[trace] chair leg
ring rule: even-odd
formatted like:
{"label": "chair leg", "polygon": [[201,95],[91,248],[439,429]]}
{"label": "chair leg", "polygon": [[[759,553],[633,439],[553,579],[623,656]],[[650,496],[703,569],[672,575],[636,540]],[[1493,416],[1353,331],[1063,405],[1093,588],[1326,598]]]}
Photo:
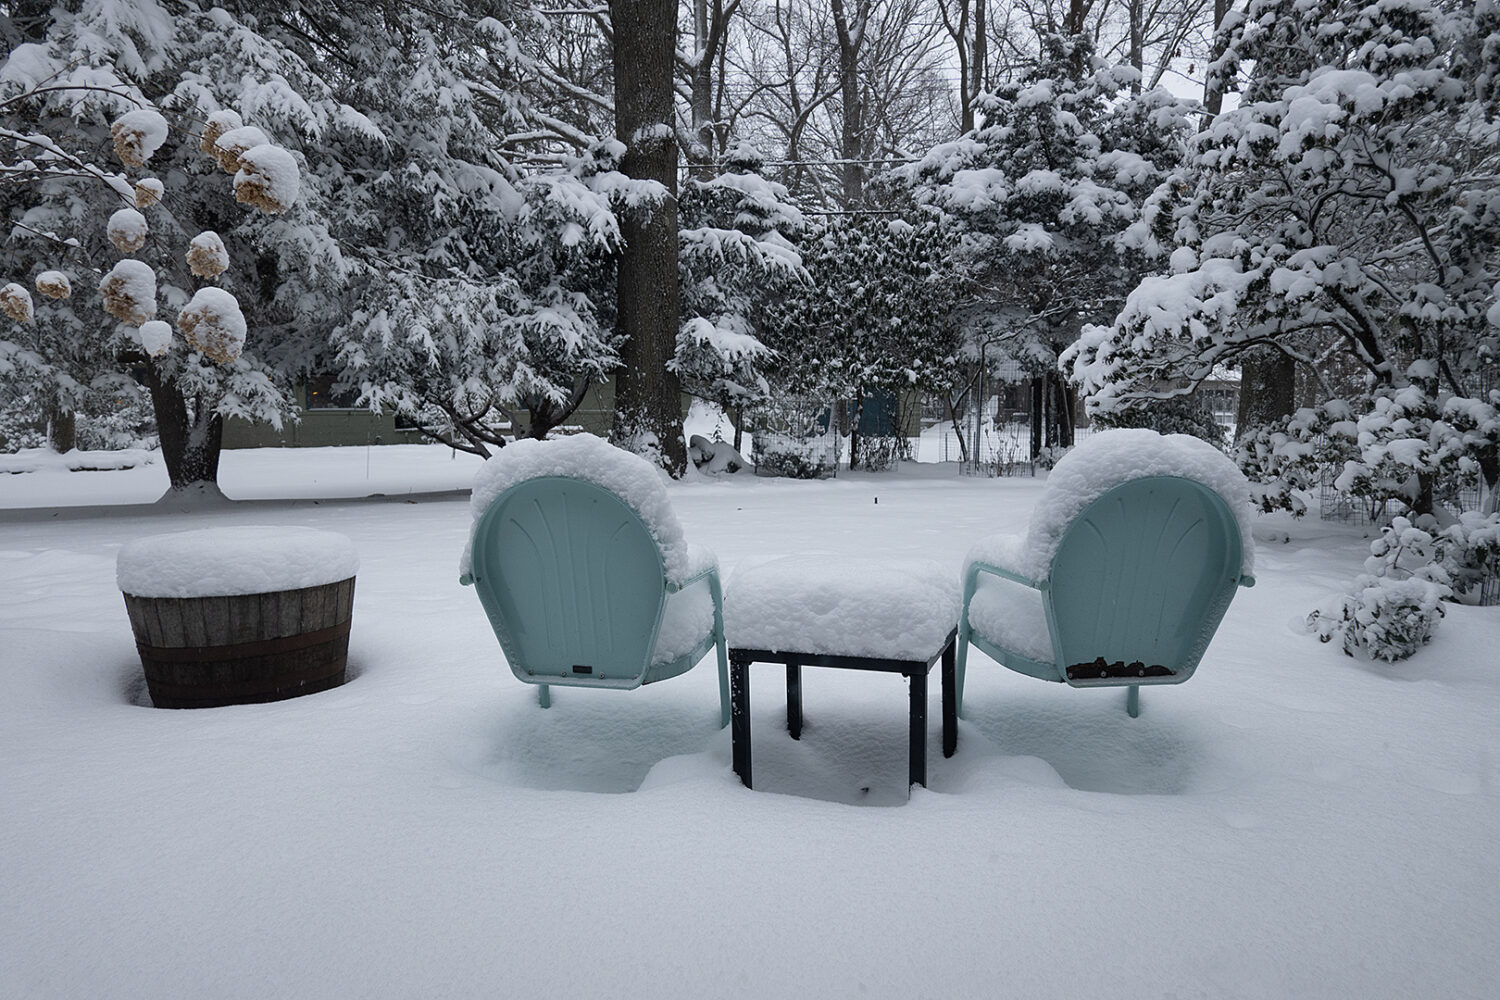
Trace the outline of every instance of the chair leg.
{"label": "chair leg", "polygon": [[550,686],[546,684],[540,684],[538,687],[538,699],[541,708],[545,709],[550,708],[551,703],[550,694]]}
{"label": "chair leg", "polygon": [[969,644],[969,633],[967,628],[961,624],[956,641],[956,654],[954,672],[954,689],[955,715],[963,718],[963,697],[967,652]]}
{"label": "chair leg", "polygon": [[1140,712],[1139,703],[1139,685],[1130,685],[1128,688],[1127,703],[1127,711],[1130,717],[1137,718]]}
{"label": "chair leg", "polygon": [[719,679],[719,689],[721,708],[721,729],[728,726],[731,720],[731,705],[729,671],[727,658],[726,643],[721,629],[716,642]]}

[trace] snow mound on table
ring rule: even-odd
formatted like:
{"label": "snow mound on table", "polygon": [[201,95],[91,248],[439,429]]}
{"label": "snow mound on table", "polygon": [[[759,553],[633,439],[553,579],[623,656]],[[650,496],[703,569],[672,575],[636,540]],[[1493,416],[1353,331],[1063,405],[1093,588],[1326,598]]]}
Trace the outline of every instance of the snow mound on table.
{"label": "snow mound on table", "polygon": [[486,510],[507,488],[534,478],[558,476],[588,482],[614,493],[642,519],[661,551],[668,581],[677,586],[717,564],[714,554],[703,547],[688,544],[668,498],[661,471],[641,457],[615,447],[597,436],[585,433],[546,441],[523,439],[509,443],[481,466],[472,486],[471,503],[472,524],[460,564],[461,577],[472,572],[472,546],[474,530]]}
{"label": "snow mound on table", "polygon": [[1162,435],[1148,429],[1115,429],[1095,433],[1061,459],[1049,475],[1043,493],[1033,509],[1026,539],[1018,548],[1012,536],[996,536],[978,542],[970,552],[966,562],[983,561],[1011,569],[1038,581],[1046,577],[1065,529],[1079,513],[1108,490],[1131,480],[1155,476],[1175,476],[1199,481],[1223,498],[1240,527],[1243,552],[1242,574],[1253,575],[1254,557],[1249,483],[1234,462],[1208,443],[1186,434]]}
{"label": "snow mound on table", "polygon": [[856,559],[801,554],[738,567],[725,586],[725,626],[728,645],[744,648],[903,659],[924,660],[938,652],[958,620],[961,598],[953,570],[931,561]]}
{"label": "snow mound on table", "polygon": [[117,585],[122,592],[140,597],[177,598],[247,595],[319,586],[355,577],[359,562],[353,543],[342,534],[303,527],[238,526],[185,531],[136,539],[122,547],[117,558]]}

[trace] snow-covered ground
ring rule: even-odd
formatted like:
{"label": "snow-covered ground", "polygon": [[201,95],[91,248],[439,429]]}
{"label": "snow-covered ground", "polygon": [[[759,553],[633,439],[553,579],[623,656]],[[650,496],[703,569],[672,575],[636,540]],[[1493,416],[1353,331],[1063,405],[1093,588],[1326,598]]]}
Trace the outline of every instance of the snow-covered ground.
{"label": "snow-covered ground", "polygon": [[[1433,645],[1395,667],[1357,662],[1293,629],[1296,619],[1356,574],[1367,545],[1358,528],[1276,518],[1257,521],[1257,587],[1241,591],[1191,683],[1143,691],[1141,718],[1127,717],[1123,690],[1075,690],[1015,675],[974,654],[956,756],[941,757],[934,676],[927,789],[906,793],[905,691],[896,677],[806,669],[803,740],[787,739],[779,670],[753,667],[756,790],[733,777],[711,659],[681,678],[629,693],[556,689],[549,712],[509,673],[474,594],[456,582],[470,516],[461,493],[477,463],[434,447],[226,452],[221,482],[242,504],[185,514],[144,507],[166,484],[161,468],[0,476],[0,768],[0,995],[19,998],[642,997],[1490,997],[1500,977],[1500,727],[1500,608],[1451,607]],[[115,553],[134,537],[207,525],[306,526],[348,534],[361,554],[350,653],[354,677],[340,689],[276,704],[190,711],[150,709],[115,577]],[[954,568],[981,533],[1022,529],[1042,480],[961,478],[951,465],[908,465],[893,473],[814,482],[692,477],[668,490],[689,539],[716,549],[732,586],[735,565],[776,552],[934,559]]]}

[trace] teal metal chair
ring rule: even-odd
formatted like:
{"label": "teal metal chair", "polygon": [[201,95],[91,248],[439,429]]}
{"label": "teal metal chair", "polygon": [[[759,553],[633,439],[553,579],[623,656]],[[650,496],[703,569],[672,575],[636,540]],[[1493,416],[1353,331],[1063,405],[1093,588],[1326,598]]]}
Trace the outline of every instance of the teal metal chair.
{"label": "teal metal chair", "polygon": [[971,644],[1008,668],[1038,678],[1079,687],[1128,686],[1127,711],[1138,716],[1140,686],[1181,683],[1190,679],[1239,586],[1253,586],[1253,578],[1241,573],[1245,560],[1240,526],[1222,496],[1199,482],[1175,476],[1151,476],[1123,482],[1094,499],[1064,528],[1044,579],[1032,579],[1012,566],[974,560],[966,566],[956,662],[957,698],[961,713],[967,650]]}
{"label": "teal metal chair", "polygon": [[691,579],[669,581],[660,547],[639,514],[612,491],[580,479],[546,476],[518,482],[498,495],[479,518],[473,532],[471,570],[460,582],[474,586],[516,678],[539,686],[539,702],[550,707],[550,685],[630,689],[683,674],[713,648],[717,648],[722,726],[729,722],[729,693],[720,578],[711,558]]}

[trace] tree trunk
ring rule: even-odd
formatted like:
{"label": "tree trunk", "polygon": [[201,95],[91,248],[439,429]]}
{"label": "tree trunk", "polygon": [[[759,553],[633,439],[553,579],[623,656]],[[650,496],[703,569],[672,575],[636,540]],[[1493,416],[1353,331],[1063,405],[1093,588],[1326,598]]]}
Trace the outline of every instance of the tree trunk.
{"label": "tree trunk", "polygon": [[629,178],[656,181],[666,188],[666,198],[652,205],[625,209],[619,216],[624,244],[617,275],[617,323],[625,339],[617,374],[613,438],[618,445],[646,456],[677,478],[684,474],[687,462],[680,403],[680,379],[667,367],[675,354],[679,310],[677,190],[677,146],[673,125],[673,82],[677,9],[671,0],[610,0],[614,67],[616,134],[626,147],[621,169]]}
{"label": "tree trunk", "polygon": [[164,462],[167,468],[171,492],[177,493],[199,487],[206,493],[218,495],[217,476],[222,445],[223,418],[200,404],[191,416],[185,398],[176,384],[162,381],[157,368],[153,365],[146,368],[146,385],[151,395]]}
{"label": "tree trunk", "polygon": [[1257,428],[1274,423],[1295,411],[1295,362],[1278,351],[1253,351],[1242,357],[1240,390],[1236,420],[1236,440],[1242,440]]}
{"label": "tree trunk", "polygon": [[49,448],[56,453],[61,454],[74,450],[76,446],[76,414],[71,408],[66,406],[55,395],[48,398],[44,406],[45,431]]}
{"label": "tree trunk", "polygon": [[[1128,58],[1131,66],[1139,73],[1143,74],[1144,58],[1143,49],[1144,45],[1143,34],[1143,0],[1129,0],[1128,8],[1129,26]],[[1138,77],[1131,85],[1132,94],[1140,94],[1142,87],[1142,80]]]}
{"label": "tree trunk", "polygon": [[864,22],[864,9],[857,9],[858,21],[852,25],[847,16],[844,0],[831,0],[833,16],[839,45],[839,68],[842,104],[841,151],[844,208],[849,209],[859,206],[863,200],[863,165],[853,161],[861,160],[863,130],[863,110],[859,92],[858,69],[858,55],[863,40]]}
{"label": "tree trunk", "polygon": [[[1206,111],[1205,124],[1218,116],[1222,109],[1223,93],[1221,87],[1214,86],[1212,76],[1206,76],[1205,85],[1204,103]],[[1214,0],[1213,27],[1215,36],[1230,8],[1231,0]]]}
{"label": "tree trunk", "polygon": [[985,87],[987,63],[987,21],[986,0],[976,0],[973,51],[970,66],[971,80],[968,107],[970,118],[973,118],[973,104]]}
{"label": "tree trunk", "polygon": [[1039,376],[1031,379],[1030,394],[1030,460],[1035,461],[1040,454],[1043,446],[1044,397],[1046,386],[1046,380]]}

